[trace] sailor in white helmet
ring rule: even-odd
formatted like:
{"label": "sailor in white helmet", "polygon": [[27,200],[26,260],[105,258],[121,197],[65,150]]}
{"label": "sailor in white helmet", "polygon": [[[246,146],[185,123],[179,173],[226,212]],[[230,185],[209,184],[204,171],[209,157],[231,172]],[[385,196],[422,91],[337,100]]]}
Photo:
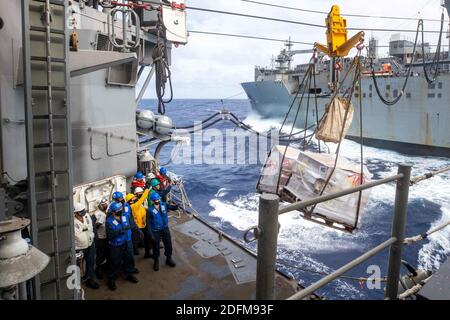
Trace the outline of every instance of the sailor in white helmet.
{"label": "sailor in white helmet", "polygon": [[82,251],[83,253],[85,264],[85,273],[83,279],[87,287],[94,289],[98,289],[99,285],[93,280],[95,277],[95,273],[94,269],[95,263],[95,254],[94,231],[91,216],[87,214],[85,205],[81,203],[74,203],[74,225],[75,243],[75,247],[76,251]]}
{"label": "sailor in white helmet", "polygon": [[109,204],[108,198],[101,198],[97,203],[97,209],[94,213],[96,220],[95,224],[96,232],[95,244],[96,250],[96,274],[98,279],[103,278],[103,273],[105,273],[107,268],[108,244],[105,225],[107,216],[106,214]]}

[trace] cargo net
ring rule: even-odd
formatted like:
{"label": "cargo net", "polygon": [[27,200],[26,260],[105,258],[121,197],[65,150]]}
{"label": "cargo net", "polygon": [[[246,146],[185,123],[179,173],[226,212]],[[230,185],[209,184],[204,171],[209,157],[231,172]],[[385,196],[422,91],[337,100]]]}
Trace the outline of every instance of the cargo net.
{"label": "cargo net", "polygon": [[[362,73],[361,56],[362,45],[359,45],[358,51],[341,82],[334,84],[336,88],[321,119],[317,117],[314,132],[307,141],[306,133],[300,148],[291,147],[291,139],[287,142],[287,146],[278,145],[273,148],[263,168],[257,187],[257,192],[278,194],[282,201],[292,203],[306,200],[356,187],[370,181],[370,174],[363,162],[362,117],[362,104],[361,93],[359,97],[360,160],[360,164],[351,162],[340,155],[341,144],[347,133],[353,121],[354,110],[351,102],[357,85],[361,88],[360,78]],[[347,232],[352,232],[359,226],[360,218],[370,194],[370,190],[352,194],[305,208],[300,213],[305,219]],[[310,94],[305,99],[305,92],[314,92],[314,97],[317,116],[317,96],[315,90],[311,90],[311,84],[315,82],[315,68],[316,60],[314,55],[308,69],[280,129],[280,133],[286,123],[290,113],[295,111],[291,131],[291,135],[302,108],[302,102],[306,100],[306,120],[309,112]],[[336,153],[332,154],[323,153],[320,146],[321,142],[337,143]],[[318,141],[319,152],[309,152],[305,149],[310,143],[313,135]],[[295,101],[299,101],[298,106],[294,109]],[[350,84],[344,88],[347,78]],[[307,127],[308,119],[304,125]]]}
{"label": "cargo net", "polygon": [[[282,201],[292,203],[313,198],[320,196],[327,180],[331,176],[329,182],[326,186],[323,194],[335,193],[349,188],[358,186],[362,183],[370,182],[370,174],[365,166],[363,175],[360,174],[360,166],[343,158],[339,159],[333,171],[336,155],[305,152],[295,148],[283,146],[274,146],[263,168],[257,188],[258,192],[273,193],[279,195]],[[351,233],[358,225],[358,212],[362,212],[369,198],[370,189],[362,192],[361,201],[358,193],[356,193],[318,204],[312,213],[310,207],[300,212],[303,218]],[[281,170],[280,166],[285,150],[286,152]]]}

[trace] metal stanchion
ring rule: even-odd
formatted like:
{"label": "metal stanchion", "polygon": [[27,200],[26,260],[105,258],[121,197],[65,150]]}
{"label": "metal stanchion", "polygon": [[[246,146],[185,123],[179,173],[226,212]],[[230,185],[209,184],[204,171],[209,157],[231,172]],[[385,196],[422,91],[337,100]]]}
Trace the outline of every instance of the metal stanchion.
{"label": "metal stanchion", "polygon": [[411,166],[403,164],[399,166],[398,173],[403,174],[403,178],[397,181],[394,212],[392,227],[392,237],[394,237],[398,240],[390,247],[388,270],[386,293],[386,298],[393,300],[397,299],[398,286],[400,275],[401,262],[403,242],[404,240],[407,211],[409,191],[411,170]]}
{"label": "metal stanchion", "polygon": [[264,194],[260,196],[259,209],[258,244],[256,291],[256,300],[275,300],[275,275],[277,248],[278,226],[278,216],[279,198],[277,195],[269,194]]}

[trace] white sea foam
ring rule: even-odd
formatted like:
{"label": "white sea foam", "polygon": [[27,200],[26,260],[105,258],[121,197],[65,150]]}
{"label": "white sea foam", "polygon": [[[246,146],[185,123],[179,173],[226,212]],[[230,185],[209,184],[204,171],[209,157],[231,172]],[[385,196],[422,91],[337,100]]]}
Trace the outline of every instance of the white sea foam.
{"label": "white sea foam", "polygon": [[[424,245],[420,250],[418,256],[419,268],[426,270],[434,270],[438,269],[440,265],[445,258],[450,255],[450,225],[448,227],[436,233],[429,236],[430,242]],[[450,208],[443,208],[443,214],[441,218],[432,224],[431,228],[437,227],[449,221],[450,221]]]}
{"label": "white sea foam", "polygon": [[[280,217],[281,227],[279,241],[280,246],[289,250],[300,251],[306,254],[313,252],[342,252],[366,246],[369,241],[363,241],[370,236],[359,230],[352,235],[324,227],[302,219],[294,212]],[[413,165],[412,176],[422,174],[431,170],[450,165],[450,160],[443,158],[408,156],[393,151],[369,147],[364,147],[364,157],[366,166],[376,168],[378,177],[386,177],[397,173],[398,163],[408,163]],[[258,195],[254,193],[249,193],[232,202],[223,201],[219,190],[218,196],[210,201],[210,205],[215,209],[209,214],[229,223],[235,228],[242,231],[249,227],[257,224]],[[429,221],[421,232],[425,232],[430,229],[450,220],[450,172],[422,182],[410,189],[410,201],[426,199],[441,206],[442,215],[433,221]],[[429,242],[423,245],[419,252],[418,264],[422,268],[429,268],[436,269],[450,252],[450,226],[429,237]],[[392,183],[372,189],[370,199],[365,212],[369,212],[381,203],[393,204],[396,185]],[[258,131],[265,131],[280,127],[282,119],[265,119],[254,113],[250,113],[244,121]],[[341,154],[352,161],[359,162],[360,158],[360,144],[349,140],[343,140]],[[371,215],[364,219],[364,223],[375,223],[379,217]],[[335,148],[334,144],[328,144],[332,153]],[[318,261],[309,261],[311,267]],[[327,266],[323,266],[321,270],[325,270]]]}
{"label": "white sea foam", "polygon": [[216,198],[221,198],[225,197],[228,193],[228,189],[226,188],[220,188],[215,195]]}
{"label": "white sea foam", "polygon": [[[354,249],[364,249],[368,241],[363,240],[369,236],[362,232],[356,232],[353,236],[340,231],[327,228],[305,220],[299,217],[298,213],[289,213],[284,215],[280,216],[280,220],[279,249],[280,247],[279,259],[285,259],[297,267],[304,268],[318,272],[325,273],[329,273],[333,271],[332,269],[323,263],[311,257],[311,253],[343,252]],[[258,224],[258,195],[254,193],[240,197],[232,202],[228,202],[215,198],[208,203],[215,209],[209,215],[221,219],[222,223],[226,222],[231,224],[237,230],[243,231],[250,227]],[[353,285],[341,280],[337,280],[333,285],[337,294],[346,299],[354,299],[358,298],[360,294],[358,289]],[[295,267],[292,271],[296,271]]]}
{"label": "white sea foam", "polygon": [[[279,243],[281,247],[291,250],[295,250],[299,248],[304,252],[333,252],[337,250],[342,251],[355,249],[364,246],[365,241],[360,241],[368,236],[363,232],[358,232],[352,235],[336,230],[324,227],[315,223],[300,218],[298,213],[293,212],[282,215],[279,220],[281,226],[280,230]],[[209,215],[220,219],[224,222],[229,223],[238,230],[243,231],[250,227],[258,224],[258,194],[252,193],[241,197],[231,203],[216,198],[211,200],[209,204],[215,209]]]}

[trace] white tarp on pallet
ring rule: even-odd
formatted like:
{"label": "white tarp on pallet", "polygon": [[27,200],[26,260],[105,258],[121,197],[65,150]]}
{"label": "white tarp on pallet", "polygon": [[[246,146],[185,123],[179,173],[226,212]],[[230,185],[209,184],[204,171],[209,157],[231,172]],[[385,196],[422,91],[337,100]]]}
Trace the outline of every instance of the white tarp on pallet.
{"label": "white tarp on pallet", "polygon": [[[288,147],[284,161],[278,192],[276,192],[276,188],[279,174],[279,165],[282,159],[286,147],[282,146],[276,146],[272,151],[263,170],[258,186],[258,191],[262,192],[277,193],[284,199],[288,198],[297,201],[305,200],[318,197],[328,177],[332,172],[335,159],[335,155],[304,152],[294,148]],[[333,200],[317,205],[313,215],[318,216],[326,217],[326,220],[336,222],[351,227],[356,225],[357,207],[358,203],[359,193],[355,193],[350,195]],[[340,156],[336,169],[333,174],[328,185],[323,193],[325,195],[337,192],[357,186],[361,183],[360,168],[360,164],[353,163]],[[366,190],[362,194],[360,206],[360,217],[363,212],[365,206],[369,198],[370,190]],[[364,166],[364,176],[362,182],[366,183],[370,181],[370,174]]]}

